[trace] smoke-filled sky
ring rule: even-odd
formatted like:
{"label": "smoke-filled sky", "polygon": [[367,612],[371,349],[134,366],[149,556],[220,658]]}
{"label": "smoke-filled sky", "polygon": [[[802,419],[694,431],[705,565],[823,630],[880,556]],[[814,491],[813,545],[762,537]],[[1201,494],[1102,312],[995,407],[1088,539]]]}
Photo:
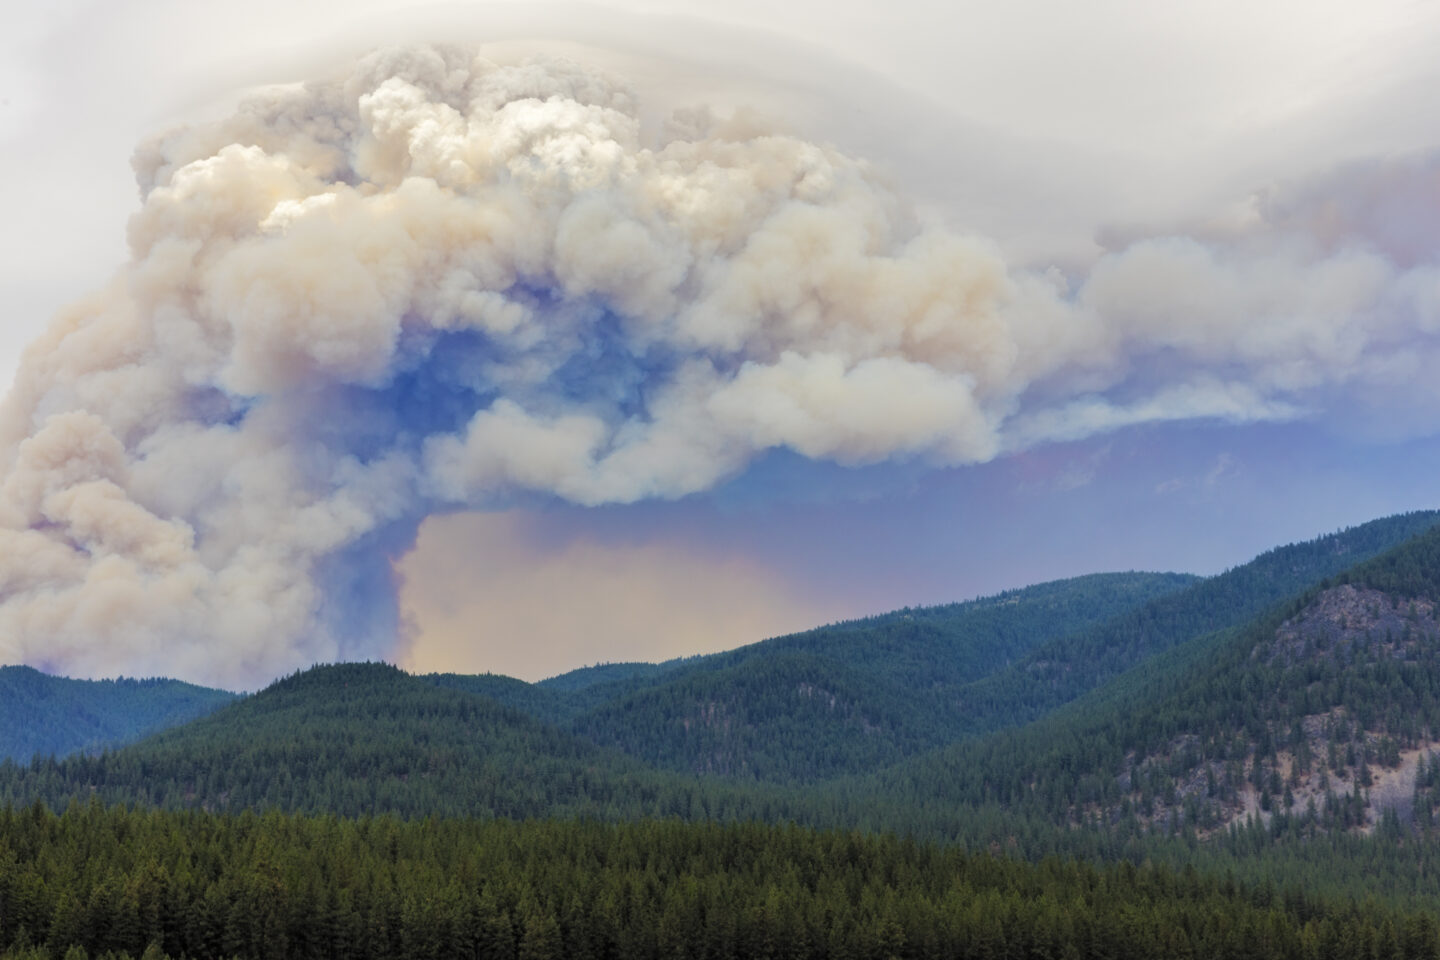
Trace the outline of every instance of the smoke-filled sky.
{"label": "smoke-filled sky", "polygon": [[1432,107],[1440,13],[1416,3],[757,3],[409,5],[394,2],[195,4],[146,1],[61,4],[17,12],[0,49],[0,250],[6,302],[0,369],[12,385],[0,411],[0,658],[78,676],[165,674],[240,689],[317,661],[384,657],[418,670],[493,671],[535,679],[591,662],[686,655],[899,605],[942,602],[1098,569],[1217,571],[1271,546],[1400,510],[1434,506],[1440,410],[1440,114]]}

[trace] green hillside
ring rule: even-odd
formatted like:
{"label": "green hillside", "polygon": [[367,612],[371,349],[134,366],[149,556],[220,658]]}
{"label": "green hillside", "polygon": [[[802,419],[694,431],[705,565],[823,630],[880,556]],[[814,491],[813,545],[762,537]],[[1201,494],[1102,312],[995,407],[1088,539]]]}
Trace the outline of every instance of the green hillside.
{"label": "green hillside", "polygon": [[963,811],[996,808],[1055,824],[1104,824],[1127,832],[1200,833],[1254,821],[1275,837],[1318,830],[1431,834],[1440,824],[1440,620],[1433,597],[1440,582],[1440,529],[1433,530],[1319,584],[1240,628],[1212,633],[1155,658],[1075,703],[1023,728],[956,743],[886,771],[849,790],[902,808],[941,807],[950,812],[930,824],[937,833],[964,818]]}
{"label": "green hillside", "polygon": [[80,751],[93,751],[138,740],[151,733],[201,717],[235,699],[235,694],[170,680],[142,680],[128,679],[89,681],[50,676],[27,666],[0,667],[0,758],[27,761],[36,755],[61,757]]}
{"label": "green hillside", "polygon": [[[1207,582],[1177,575],[1123,574],[1077,578],[947,607],[907,611],[831,626],[649,671],[626,665],[606,680],[542,686],[498,676],[414,678],[382,665],[333,666],[301,673],[207,718],[100,757],[0,769],[0,799],[62,798],[93,790],[106,799],[216,809],[279,807],[300,811],[434,813],[494,816],[568,813],[606,817],[661,813],[793,817],[814,822],[916,825],[911,807],[999,805],[1011,813],[1055,822],[1082,820],[1089,804],[1132,809],[1151,800],[1150,766],[1136,769],[1134,783],[1118,778],[1124,756],[1176,735],[1176,683],[1202,690],[1196,669],[1229,670],[1223,632],[1183,644],[1182,632],[1221,623],[1318,570],[1369,555],[1435,518],[1415,515],[1382,521],[1268,554]],[[967,737],[954,718],[969,718],[961,693],[1041,651],[1064,646],[1080,673],[1102,679],[1121,656],[1095,639],[1139,625],[1126,657],[1150,648],[1173,649],[1071,707],[1008,733]],[[1185,732],[1219,739],[1227,720],[1253,714],[1206,691],[1193,696],[1210,711],[1210,727]],[[744,788],[754,782],[782,784],[837,782],[822,792]],[[1227,820],[1224,809],[1216,808],[1190,816],[1205,827]],[[955,818],[945,816],[921,832],[948,836]],[[578,716],[576,705],[608,697]],[[1032,682],[1057,688],[1041,671]]]}
{"label": "green hillside", "polygon": [[956,732],[950,716],[956,689],[1014,663],[1035,647],[1084,630],[1128,610],[1193,585],[1199,578],[1176,574],[1123,573],[1086,576],[1044,584],[963,603],[900,611],[767,640],[728,652],[651,666],[630,664],[600,666],[528,687],[503,678],[434,678],[434,682],[485,693],[548,722],[567,725],[576,735],[668,769],[779,782],[813,781],[867,769],[952,740]]}
{"label": "green hillside", "polygon": [[1244,624],[1321,581],[1387,551],[1436,526],[1440,513],[1425,511],[1384,518],[1308,541],[1272,549],[1243,565],[1126,612],[1084,633],[1041,645],[1015,666],[968,687],[957,700],[956,732],[982,732],[1023,725],[1107,682],[1149,658],[1198,637]]}
{"label": "green hillside", "polygon": [[[1440,618],[1440,527],[1382,549],[1434,520],[1430,515],[1391,519],[1277,551],[1211,581],[1133,574],[1067,581],[937,611],[902,611],[649,670],[600,668],[569,683],[534,685],[502,677],[413,676],[376,663],[318,667],[202,718],[100,756],[0,764],[0,803],[63,805],[72,797],[180,811],[282,810],[312,815],[617,820],[758,821],[909,835],[1037,859],[1047,855],[1187,865],[1333,896],[1373,891],[1396,903],[1437,905],[1429,863],[1440,861]],[[993,678],[1019,647],[1040,651],[1069,629],[1072,657],[1099,685],[1028,723],[933,744],[945,731],[934,704],[988,671]],[[1151,653],[1115,677],[1118,659],[1097,667],[1081,653],[1116,624],[1139,625],[1135,649]],[[1347,561],[1352,565],[1315,580],[1246,621],[1190,636],[1302,578]],[[714,722],[683,724],[698,703]]]}
{"label": "green hillside", "polygon": [[455,690],[486,697],[502,705],[519,711],[533,718],[549,724],[564,724],[573,717],[576,709],[570,698],[542,685],[529,683],[515,678],[496,674],[465,675],[461,674],[430,674],[420,678],[437,687]]}
{"label": "green hillside", "polygon": [[1023,726],[1112,681],[1149,658],[1216,631],[1238,627],[1303,590],[1434,526],[1440,514],[1415,513],[1385,519],[1275,550],[1208,580],[1175,574],[1107,574],[1057,581],[965,603],[896,612],[763,641],[729,652],[654,665],[618,664],[589,668],[534,685],[499,677],[433,677],[433,682],[485,694],[598,745],[614,748],[661,769],[778,783],[812,783],[884,767],[911,756],[984,733]]}
{"label": "green hillside", "polygon": [[695,783],[649,770],[624,755],[605,750],[482,696],[437,686],[383,664],[347,664],[312,668],[192,723],[104,755],[22,765],[0,764],[0,802],[28,803],[37,797],[61,806],[70,796],[93,795],[107,802],[144,804],[171,809],[237,810],[273,808],[351,816],[383,812],[414,816],[508,816],[573,815],[619,817],[728,814],[736,802],[727,788],[709,790],[699,799]]}

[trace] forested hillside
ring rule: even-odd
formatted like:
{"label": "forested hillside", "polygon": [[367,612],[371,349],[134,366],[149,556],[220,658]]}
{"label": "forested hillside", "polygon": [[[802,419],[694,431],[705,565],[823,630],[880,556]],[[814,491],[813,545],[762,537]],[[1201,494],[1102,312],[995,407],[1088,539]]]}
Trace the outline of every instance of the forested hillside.
{"label": "forested hillside", "polygon": [[156,731],[206,715],[236,698],[232,693],[164,679],[137,680],[131,679],[88,681],[49,676],[26,666],[0,666],[0,757],[26,762],[36,755],[61,757],[79,751],[91,751],[135,741]]}
{"label": "forested hillside", "polygon": [[[1030,858],[1055,856],[1189,865],[1334,896],[1374,891],[1397,903],[1437,906],[1429,863],[1440,863],[1440,761],[1434,754],[1440,722],[1440,533],[1431,514],[1379,522],[1269,554],[1212,580],[1130,574],[1065,581],[954,607],[896,613],[758,644],[722,655],[656,665],[609,664],[538,686],[497,676],[412,676],[379,663],[330,666],[302,672],[206,717],[99,756],[0,764],[0,801],[21,807],[39,799],[61,808],[74,797],[199,815],[281,810],[312,815],[496,818],[560,817],[613,822],[659,817],[690,821],[779,822],[907,835]],[[947,733],[935,705],[1060,643],[1098,686],[1024,724],[981,734]],[[1306,585],[1245,622],[1208,630],[1304,578],[1347,561],[1359,561]],[[1065,675],[1039,670],[1031,678],[1059,690]],[[1038,696],[1014,707],[1017,715],[1046,701]],[[1126,656],[1140,662],[1106,681]]]}
{"label": "forested hillside", "polygon": [[616,664],[580,670],[534,686],[503,677],[434,677],[432,682],[490,696],[596,744],[614,748],[662,769],[776,783],[811,783],[876,769],[968,737],[1033,721],[1118,677],[1147,659],[1214,631],[1240,626],[1282,601],[1435,525],[1440,513],[1395,516],[1270,552],[1209,580],[1173,574],[1108,574],[1057,581],[966,603],[902,611],[765,641],[725,653],[656,665]]}
{"label": "forested hillside", "polygon": [[603,663],[570,671],[541,681],[536,685],[542,688],[564,692],[579,691],[596,685],[637,680],[657,675],[699,657],[673,660],[658,664],[641,662]]}
{"label": "forested hillside", "polygon": [[1434,913],[1320,898],[1155,866],[1094,866],[1052,859],[1036,865],[892,838],[761,825],[537,823],[239,816],[133,812],[75,806],[59,817],[39,807],[0,812],[0,956],[22,960],[127,954],[132,957],[343,957],[358,960],[579,960],[702,957],[718,960],[1062,957],[1149,960],[1159,957],[1423,960],[1440,954]]}
{"label": "forested hillside", "polygon": [[1155,655],[1202,636],[1244,624],[1321,581],[1391,549],[1436,526],[1440,513],[1425,511],[1384,518],[1306,542],[1276,548],[1243,565],[1121,614],[1080,635],[1044,644],[1012,668],[970,686],[957,699],[956,731],[974,733],[1022,725],[1096,688]]}
{"label": "forested hillside", "polygon": [[[1215,633],[1181,644],[1177,634],[1226,620],[1340,558],[1367,558],[1383,545],[1435,521],[1431,514],[1393,518],[1275,552],[1210,581],[1142,573],[1076,578],[952,607],[895,612],[651,670],[625,665],[566,684],[533,685],[500,676],[413,678],[384,665],[332,666],[304,672],[206,718],[103,756],[0,768],[0,799],[60,803],[73,794],[169,807],[495,816],[582,815],[609,818],[643,815],[786,817],[813,823],[908,829],[935,837],[963,834],[964,811],[995,805],[1011,816],[1064,824],[1102,818],[1140,832],[1155,825],[1210,830],[1254,806],[1270,809],[1284,723],[1299,706],[1261,691],[1277,690],[1274,663],[1251,655],[1252,646],[1289,615],[1283,605],[1245,630]],[[1131,655],[1148,645],[1173,647],[1071,706],[1011,731],[970,738],[946,725],[962,711],[946,701],[1031,650],[1053,648],[1067,634],[1073,659],[1094,648],[1092,662],[1109,659],[1120,646],[1094,647],[1116,625],[1137,627]],[[1393,760],[1397,749],[1419,746],[1427,725],[1429,661],[1419,656],[1422,629],[1404,657],[1377,673],[1347,672],[1342,696],[1376,702],[1377,689],[1395,697],[1389,727],[1352,729],[1362,759]],[[1406,571],[1439,533],[1355,571]],[[1368,769],[1343,751],[1330,770],[1339,781]],[[1182,765],[1210,764],[1210,777],[1173,785]],[[1323,682],[1333,688],[1349,659],[1332,658]],[[608,696],[601,706],[576,715],[574,704]],[[826,788],[780,789],[803,780]],[[1402,699],[1395,684],[1419,694]]]}
{"label": "forested hillside", "polygon": [[1093,575],[1034,586],[968,602],[904,610],[763,641],[731,651],[652,664],[607,664],[577,670],[533,685],[502,676],[437,675],[426,678],[437,685],[483,694],[549,723],[568,726],[577,735],[671,769],[789,781],[831,776],[872,766],[877,756],[909,753],[950,739],[939,708],[948,690],[1004,668],[1038,644],[1086,629],[1119,613],[1198,582],[1199,578],[1177,574],[1126,573]]}
{"label": "forested hillside", "polygon": [[[27,803],[36,798],[61,806],[71,796],[95,796],[107,802],[144,804],[171,809],[236,810],[280,809],[351,816],[383,812],[412,816],[523,817],[572,815],[611,818],[734,815],[735,791],[721,783],[700,792],[696,781],[649,770],[624,755],[602,749],[482,696],[438,687],[383,664],[347,664],[312,668],[195,722],[101,756],[0,766],[0,802]],[[746,816],[758,812],[747,799]]]}
{"label": "forested hillside", "polygon": [[1241,628],[1212,634],[1150,661],[1094,694],[1023,729],[962,741],[879,774],[853,791],[901,806],[943,802],[948,810],[995,807],[1054,823],[1104,825],[1130,832],[1208,832],[1239,820],[1255,819],[1271,833],[1360,830],[1428,835],[1435,830],[1440,778],[1440,624],[1433,596],[1434,562],[1440,558],[1440,530],[1433,530],[1319,585]]}
{"label": "forested hillside", "polygon": [[1183,575],[1127,573],[1089,576],[1053,582],[961,604],[902,611],[774,639],[690,662],[657,675],[584,692],[593,703],[602,692],[609,697],[575,717],[570,728],[577,734],[665,768],[778,782],[812,781],[870,769],[954,739],[953,702],[965,686],[1017,662],[1036,647],[1078,634],[1119,614],[1192,585],[1198,578]]}

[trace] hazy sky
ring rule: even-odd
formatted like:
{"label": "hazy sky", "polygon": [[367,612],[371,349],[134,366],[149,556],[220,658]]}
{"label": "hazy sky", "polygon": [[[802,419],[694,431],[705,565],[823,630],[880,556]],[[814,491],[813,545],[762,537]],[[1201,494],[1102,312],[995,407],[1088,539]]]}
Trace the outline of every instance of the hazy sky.
{"label": "hazy sky", "polygon": [[412,669],[493,670],[534,679],[590,662],[686,655],[899,605],[948,601],[1051,578],[1123,567],[1215,572],[1271,546],[1400,510],[1436,506],[1440,393],[1428,374],[1440,313],[1440,115],[1432,101],[1440,82],[1440,8],[1424,2],[1091,2],[665,2],[438,4],[375,1],[213,3],[112,0],[12,5],[0,49],[0,261],[7,321],[0,333],[0,380],[9,380],[24,348],[64,305],[101,286],[126,259],[126,221],[141,205],[129,159],[138,142],[171,124],[223,117],[247,90],[340,74],[357,55],[382,42],[469,42],[503,60],[528,50],[574,57],[628,78],[648,132],[678,106],[753,107],[766,123],[869,161],[889,188],[917,205],[919,221],[986,238],[1013,269],[1044,276],[1131,335],[1187,355],[1186,389],[1222,380],[1230,405],[1175,397],[1154,386],[1181,378],[1163,352],[1135,356],[1128,377],[1096,406],[1083,389],[1036,377],[1064,403],[1028,392],[994,456],[935,458],[906,447],[883,457],[801,457],[805,439],[765,453],[714,488],[627,504],[576,506],[574,497],[526,498],[503,514],[433,516],[398,569],[407,642],[395,652]]}

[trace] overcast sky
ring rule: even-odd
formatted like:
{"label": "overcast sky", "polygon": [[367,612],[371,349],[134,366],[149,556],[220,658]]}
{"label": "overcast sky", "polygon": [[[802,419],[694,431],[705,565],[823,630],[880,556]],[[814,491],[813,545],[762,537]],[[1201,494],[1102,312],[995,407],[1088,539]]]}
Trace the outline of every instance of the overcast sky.
{"label": "overcast sky", "polygon": [[[140,139],[173,124],[222,116],[248,89],[331,75],[368,47],[403,40],[477,43],[503,57],[530,49],[580,58],[629,77],[651,125],[685,103],[756,108],[782,126],[869,160],[929,218],[991,239],[1015,265],[1082,278],[1106,251],[1152,235],[1221,236],[1248,229],[1265,197],[1305,196],[1311,183],[1369,198],[1336,174],[1377,162],[1419,166],[1400,194],[1429,211],[1440,205],[1440,116],[1432,92],[1440,87],[1440,7],[1429,3],[1260,0],[1187,3],[1018,1],[1014,2],[677,0],[666,2],[440,4],[353,0],[338,2],[76,1],[10,5],[0,46],[0,272],[7,321],[0,330],[0,382],[9,381],[23,348],[64,304],[101,285],[126,258],[125,221],[140,205],[129,156]],[[400,570],[410,585],[401,596],[418,632],[403,655],[414,669],[495,670],[534,679],[588,662],[683,655],[898,605],[953,600],[1049,578],[1123,567],[1216,572],[1270,546],[1398,510],[1432,505],[1440,418],[1385,411],[1440,405],[1407,389],[1396,395],[1350,397],[1309,405],[1281,423],[1155,422],[1034,445],[980,465],[931,469],[907,461],[855,469],[773,454],[711,493],[670,502],[591,508],[551,504],[499,516],[433,519]],[[1403,224],[1407,263],[1436,263],[1440,225]],[[1402,202],[1369,228],[1382,248],[1406,216]],[[1330,209],[1307,198],[1296,209]]]}

